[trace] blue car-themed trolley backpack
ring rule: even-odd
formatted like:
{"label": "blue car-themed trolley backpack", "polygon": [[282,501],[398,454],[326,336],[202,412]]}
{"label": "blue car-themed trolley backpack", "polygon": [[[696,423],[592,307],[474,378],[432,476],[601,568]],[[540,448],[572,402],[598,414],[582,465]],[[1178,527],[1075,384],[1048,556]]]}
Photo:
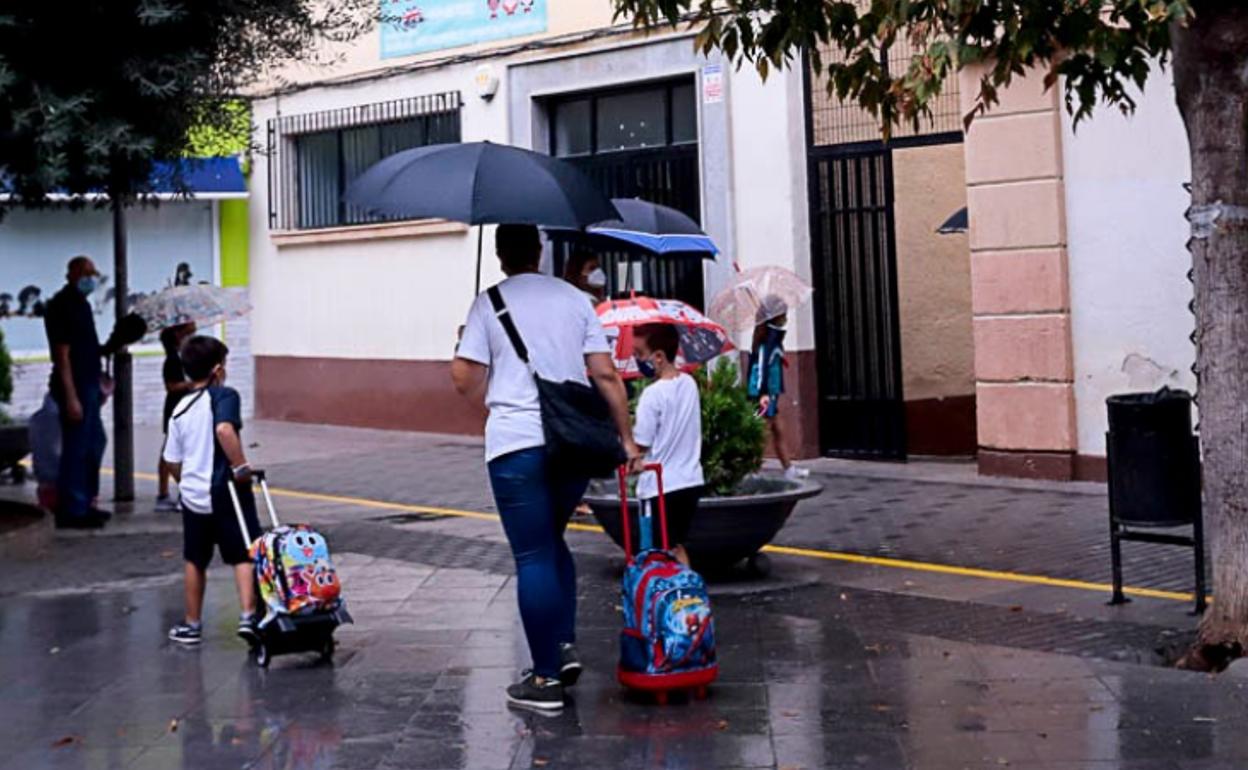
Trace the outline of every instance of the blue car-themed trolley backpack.
{"label": "blue car-themed trolley backpack", "polygon": [[640,505],[638,551],[634,555],[626,481],[626,468],[620,467],[619,475],[624,546],[627,558],[622,584],[624,627],[621,632],[620,660],[617,672],[620,683],[630,689],[653,693],[660,704],[666,703],[669,692],[691,690],[697,698],[705,697],[707,688],[718,676],[713,617],[704,581],[698,573],[678,561],[669,548],[661,466],[652,463],[644,469],[655,472],[658,484],[657,504],[662,542],[660,548],[650,547],[648,505]]}

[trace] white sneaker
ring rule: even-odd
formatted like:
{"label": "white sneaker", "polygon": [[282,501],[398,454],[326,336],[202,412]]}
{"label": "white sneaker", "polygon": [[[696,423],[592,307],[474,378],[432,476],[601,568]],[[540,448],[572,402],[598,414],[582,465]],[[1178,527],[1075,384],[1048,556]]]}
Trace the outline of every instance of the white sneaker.
{"label": "white sneaker", "polygon": [[807,478],[810,474],[809,470],[795,465],[791,465],[785,470],[784,474],[785,478],[791,481],[799,481]]}
{"label": "white sneaker", "polygon": [[180,500],[175,499],[168,496],[157,497],[154,507],[154,512],[176,512],[180,510]]}

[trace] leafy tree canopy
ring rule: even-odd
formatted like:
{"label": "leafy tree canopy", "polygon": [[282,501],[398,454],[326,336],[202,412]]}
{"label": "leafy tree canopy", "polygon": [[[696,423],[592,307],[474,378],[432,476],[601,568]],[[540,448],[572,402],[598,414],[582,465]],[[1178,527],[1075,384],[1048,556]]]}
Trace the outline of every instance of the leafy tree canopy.
{"label": "leafy tree canopy", "polygon": [[79,195],[101,190],[116,200],[128,200],[147,193],[152,163],[200,151],[205,141],[220,150],[221,138],[237,135],[239,124],[238,96],[277,63],[316,60],[323,42],[351,40],[367,28],[375,14],[374,0],[67,0],[6,0],[0,7],[0,187],[12,196],[11,205],[41,205],[52,191]]}
{"label": "leafy tree canopy", "polygon": [[[1171,23],[1185,20],[1193,12],[1188,0],[729,0],[614,0],[617,15],[631,18],[641,26],[688,23],[702,28],[696,42],[705,53],[720,48],[729,58],[752,63],[765,78],[772,67],[787,66],[798,52],[808,52],[815,71],[827,71],[829,88],[839,99],[856,101],[888,127],[902,121],[916,122],[926,117],[945,80],[960,68],[981,63],[984,67],[974,108],[967,120],[998,102],[998,90],[1032,67],[1044,69],[1048,86],[1064,78],[1067,105],[1077,120],[1088,116],[1100,100],[1129,112],[1135,105],[1129,87],[1143,87],[1153,60],[1165,61],[1171,46]],[[904,73],[888,71],[882,50],[904,40],[916,52]]]}

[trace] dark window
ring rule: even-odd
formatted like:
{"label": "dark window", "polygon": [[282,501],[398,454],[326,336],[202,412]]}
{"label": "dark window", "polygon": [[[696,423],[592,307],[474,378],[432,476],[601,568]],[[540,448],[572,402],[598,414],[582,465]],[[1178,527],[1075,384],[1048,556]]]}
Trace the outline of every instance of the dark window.
{"label": "dark window", "polygon": [[696,143],[698,139],[695,91],[692,80],[684,79],[679,81],[612,90],[560,99],[552,103],[551,114],[552,119],[551,152],[559,157],[576,157],[614,152],[641,150]]}
{"label": "dark window", "polygon": [[455,92],[317,113],[277,118],[269,122],[269,175],[270,227],[274,229],[309,229],[371,223],[394,218],[379,217],[343,202],[342,193],[355,178],[381,159],[403,150],[431,144],[460,142],[461,138],[460,110],[462,103],[459,92]]}
{"label": "dark window", "polygon": [[[695,88],[691,79],[565,97],[550,103],[552,154],[566,158],[587,173],[609,197],[639,198],[677,208],[698,221],[701,213]],[[698,259],[642,256],[620,252],[598,252],[608,277],[608,292],[614,296],[626,296],[632,289],[647,295],[680,299],[697,307],[703,306],[702,265]],[[555,250],[555,268],[560,274],[568,252],[566,247]]]}

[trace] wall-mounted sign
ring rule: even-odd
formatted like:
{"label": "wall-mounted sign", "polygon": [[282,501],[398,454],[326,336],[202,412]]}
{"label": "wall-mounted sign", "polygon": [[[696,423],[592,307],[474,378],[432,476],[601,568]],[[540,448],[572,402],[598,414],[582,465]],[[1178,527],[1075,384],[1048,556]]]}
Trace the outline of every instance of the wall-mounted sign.
{"label": "wall-mounted sign", "polygon": [[712,104],[722,102],[724,97],[724,74],[722,64],[709,64],[702,67],[702,95],[704,104]]}
{"label": "wall-mounted sign", "polygon": [[425,52],[471,45],[483,42],[542,33],[547,29],[547,0],[381,0],[380,45],[382,58],[406,56]]}

